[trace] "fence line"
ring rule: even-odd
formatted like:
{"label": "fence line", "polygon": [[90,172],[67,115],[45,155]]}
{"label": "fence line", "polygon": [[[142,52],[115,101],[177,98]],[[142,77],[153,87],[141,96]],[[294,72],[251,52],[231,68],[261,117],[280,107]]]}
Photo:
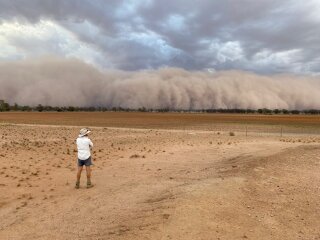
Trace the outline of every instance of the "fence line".
{"label": "fence line", "polygon": [[266,135],[283,137],[287,136],[298,135],[305,135],[316,136],[320,135],[320,127],[304,126],[290,126],[276,125],[272,126],[268,125],[258,125],[248,124],[244,125],[234,124],[213,124],[207,127],[212,131],[221,132],[232,132],[240,134],[246,136],[246,137],[251,136],[266,136]]}

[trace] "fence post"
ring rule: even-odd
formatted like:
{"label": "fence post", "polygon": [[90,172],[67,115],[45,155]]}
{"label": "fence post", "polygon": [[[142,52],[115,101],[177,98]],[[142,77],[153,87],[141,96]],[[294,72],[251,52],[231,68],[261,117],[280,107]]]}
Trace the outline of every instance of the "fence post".
{"label": "fence post", "polygon": [[283,127],[281,125],[280,136],[281,138],[283,135]]}

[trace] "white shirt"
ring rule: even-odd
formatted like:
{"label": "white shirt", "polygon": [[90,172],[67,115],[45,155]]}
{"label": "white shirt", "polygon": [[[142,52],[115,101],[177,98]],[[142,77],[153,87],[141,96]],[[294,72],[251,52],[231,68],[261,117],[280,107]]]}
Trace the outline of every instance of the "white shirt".
{"label": "white shirt", "polygon": [[89,138],[85,136],[81,137],[79,136],[76,141],[77,145],[78,153],[78,159],[82,160],[86,160],[87,159],[91,156],[90,151],[90,146],[93,147],[93,143],[92,142]]}

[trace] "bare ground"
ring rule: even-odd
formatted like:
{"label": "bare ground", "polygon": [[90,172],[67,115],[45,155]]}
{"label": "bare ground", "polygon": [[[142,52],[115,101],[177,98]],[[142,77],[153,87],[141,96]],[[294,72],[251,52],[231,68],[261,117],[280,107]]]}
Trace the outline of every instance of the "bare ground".
{"label": "bare ground", "polygon": [[105,128],[101,127],[94,128],[91,137],[95,145],[93,155],[94,162],[93,173],[94,189],[85,189],[85,175],[82,176],[82,185],[80,189],[73,189],[76,171],[76,155],[74,141],[78,132],[78,127],[62,127],[15,125],[0,125],[0,143],[1,147],[0,160],[0,239],[175,239],[320,239],[318,218],[320,214],[320,187],[320,137],[294,136],[281,138],[273,136],[260,137],[229,136],[228,132],[189,130],[150,130]]}

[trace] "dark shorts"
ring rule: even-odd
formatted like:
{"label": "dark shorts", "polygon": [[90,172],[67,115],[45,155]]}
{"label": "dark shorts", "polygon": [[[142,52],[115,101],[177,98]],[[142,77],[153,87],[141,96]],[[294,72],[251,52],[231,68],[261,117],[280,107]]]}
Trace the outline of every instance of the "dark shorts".
{"label": "dark shorts", "polygon": [[93,165],[91,159],[91,155],[88,159],[84,160],[82,160],[78,159],[78,166],[80,167],[86,165],[84,166],[88,166]]}

